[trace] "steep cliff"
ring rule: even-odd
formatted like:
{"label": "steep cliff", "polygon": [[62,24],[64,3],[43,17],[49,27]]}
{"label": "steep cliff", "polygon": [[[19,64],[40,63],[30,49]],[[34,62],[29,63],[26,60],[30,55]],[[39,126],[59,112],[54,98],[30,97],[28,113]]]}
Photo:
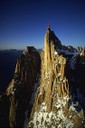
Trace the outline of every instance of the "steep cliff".
{"label": "steep cliff", "polygon": [[[81,58],[80,54],[76,50],[71,47],[66,47],[62,45],[61,44],[60,40],[56,37],[53,31],[52,32],[49,26],[48,28],[45,36],[44,43],[44,48],[42,52],[41,53],[41,74],[40,85],[37,90],[36,95],[31,114],[29,124],[27,121],[27,127],[32,128],[41,128],[39,127],[48,128],[50,127],[55,128],[84,128],[85,126],[85,94],[84,96],[85,93],[82,93],[80,86],[84,86],[84,84],[85,82],[81,83],[83,82],[79,83],[82,85],[78,86],[80,84],[76,81],[79,77],[80,76],[75,77],[75,71],[77,75],[77,71],[81,71],[82,70],[77,66],[81,65]],[[82,69],[84,69],[85,68],[85,66],[84,62],[83,65],[84,66]],[[83,72],[84,74],[85,77],[85,72]],[[78,81],[81,81],[81,77],[80,80]]]}
{"label": "steep cliff", "polygon": [[29,112],[27,113],[30,113],[32,106],[31,102],[30,104],[31,98],[31,96],[34,90],[34,87],[37,82],[38,84],[38,80],[40,71],[40,58],[39,54],[34,47],[26,47],[26,50],[25,50],[20,58],[20,59],[17,60],[17,62],[15,70],[14,77],[9,85],[8,89],[7,90],[7,96],[8,96],[10,101],[9,101],[10,103],[9,110],[10,108],[9,112],[9,116],[10,126],[11,128],[18,127],[23,127],[25,119],[25,112],[27,109],[28,106],[29,108]]}

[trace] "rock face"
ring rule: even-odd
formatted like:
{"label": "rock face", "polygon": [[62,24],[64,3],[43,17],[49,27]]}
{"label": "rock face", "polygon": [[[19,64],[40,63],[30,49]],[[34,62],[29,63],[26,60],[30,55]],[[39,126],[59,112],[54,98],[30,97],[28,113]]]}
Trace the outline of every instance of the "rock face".
{"label": "rock face", "polygon": [[55,47],[60,48],[61,47],[61,43],[57,37],[55,35],[53,31],[52,32],[49,25],[45,36],[44,43],[44,64],[46,72],[47,73],[49,69],[50,67],[51,69],[51,61],[53,57],[54,52],[53,54],[54,51],[54,48],[57,48]]}
{"label": "rock face", "polygon": [[[85,101],[84,95],[85,93],[81,93],[80,87],[78,85],[75,75],[74,75],[76,70],[77,72],[79,64],[78,62],[82,59],[77,51],[77,50],[72,49],[71,51],[72,47],[69,48],[69,47],[62,46],[60,41],[59,40],[55,35],[53,31],[52,32],[49,26],[48,28],[45,36],[44,45],[44,49],[41,53],[41,74],[40,85],[37,90],[36,95],[31,114],[29,124],[27,121],[27,127],[32,128],[41,128],[39,127],[47,128],[51,127],[56,128],[84,128],[85,126]],[[75,91],[73,90],[75,87]],[[82,70],[80,69],[79,69],[80,71]]]}
{"label": "rock face", "polygon": [[23,53],[21,57],[17,62],[15,70],[14,77],[9,85],[8,89],[7,90],[7,96],[8,96],[10,101],[10,105],[9,108],[10,108],[9,112],[9,116],[10,126],[11,128],[18,127],[22,127],[24,124],[25,116],[25,112],[27,108],[28,105],[29,107],[29,114],[32,106],[31,107],[31,103],[29,106],[30,99],[31,101],[31,96],[34,88],[34,84],[38,81],[38,78],[40,70],[40,57],[38,53],[34,47],[27,47],[25,51]]}

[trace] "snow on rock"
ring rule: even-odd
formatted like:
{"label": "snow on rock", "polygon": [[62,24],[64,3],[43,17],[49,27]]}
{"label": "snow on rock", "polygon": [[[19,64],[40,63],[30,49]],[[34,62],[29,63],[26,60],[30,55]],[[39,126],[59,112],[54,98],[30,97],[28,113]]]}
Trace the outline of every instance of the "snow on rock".
{"label": "snow on rock", "polygon": [[55,50],[54,55],[58,55],[58,52],[56,51]]}
{"label": "snow on rock", "polygon": [[[82,111],[82,107],[80,103],[79,102],[80,100],[83,105],[84,108],[85,105],[82,103],[85,103],[85,99],[81,92],[80,93],[80,89],[78,87],[76,90],[76,95],[73,95],[73,100],[71,101],[69,110],[75,111],[77,114],[81,109]],[[76,103],[75,98],[77,98],[77,102]],[[76,108],[77,108],[77,109],[76,110]],[[79,114],[78,113],[78,115],[79,115]]]}
{"label": "snow on rock", "polygon": [[58,101],[60,104],[59,104],[55,107],[60,108],[57,113],[56,115],[54,112],[50,111],[52,112],[48,112],[47,110],[47,107],[45,103],[42,103],[41,107],[40,105],[40,109],[39,112],[35,112],[33,118],[34,119],[29,122],[29,127],[33,126],[34,128],[38,128],[42,127],[43,128],[47,128],[51,127],[52,128],[57,128],[55,127],[60,128],[65,128],[63,127],[68,128],[73,128],[73,123],[70,119],[66,119],[68,118],[64,116],[64,111],[63,113],[62,105],[64,105],[64,102],[66,100],[68,100],[68,97],[64,97],[64,101],[63,102],[61,102],[61,104],[59,99]]}
{"label": "snow on rock", "polygon": [[56,107],[58,107],[60,105],[61,108],[65,106],[67,101],[69,100],[69,99],[68,95],[63,97],[59,97],[57,94],[57,98]]}
{"label": "snow on rock", "polygon": [[77,55],[79,54],[74,54],[71,60],[70,61],[70,66],[73,71],[76,67],[76,63]]}
{"label": "snow on rock", "polygon": [[29,105],[33,104],[36,93],[37,88],[38,84],[39,83],[34,83],[34,88],[31,98],[31,102],[30,100]]}
{"label": "snow on rock", "polygon": [[75,107],[76,105],[72,103],[69,109],[70,110],[77,112],[76,111]]}
{"label": "snow on rock", "polygon": [[78,51],[74,49],[73,48],[71,52],[68,48],[67,46],[65,50],[63,47],[60,49],[57,48],[56,50],[58,53],[62,53],[66,55],[73,55],[78,53]]}

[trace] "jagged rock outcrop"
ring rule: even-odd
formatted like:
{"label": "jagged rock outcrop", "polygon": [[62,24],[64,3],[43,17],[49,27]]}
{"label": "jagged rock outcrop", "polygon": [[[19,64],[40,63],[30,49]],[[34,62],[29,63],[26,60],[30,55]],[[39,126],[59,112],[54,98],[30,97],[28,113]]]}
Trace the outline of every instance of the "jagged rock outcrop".
{"label": "jagged rock outcrop", "polygon": [[56,37],[53,31],[51,31],[50,26],[49,26],[46,33],[44,41],[44,63],[43,63],[45,67],[45,71],[46,69],[45,74],[46,72],[46,75],[49,70],[50,67],[51,69],[51,61],[53,61],[53,56],[55,47],[56,48],[61,48],[61,44],[60,40]]}
{"label": "jagged rock outcrop", "polygon": [[32,106],[32,104],[30,104],[31,96],[33,92],[35,83],[38,81],[38,77],[40,72],[40,58],[39,54],[34,47],[26,47],[26,50],[25,50],[20,58],[20,59],[17,60],[17,62],[15,70],[14,77],[9,85],[9,87],[7,89],[7,95],[9,98],[10,105],[9,108],[9,115],[10,127],[13,128],[18,127],[22,127],[24,126],[25,116],[25,112],[28,106],[29,108],[29,113],[30,113]]}
{"label": "jagged rock outcrop", "polygon": [[[51,30],[49,26],[48,28],[45,36],[44,47],[43,51],[41,53],[41,74],[40,85],[37,90],[37,91],[30,118],[30,120],[31,121],[27,122],[27,127],[32,128],[41,128],[39,127],[47,128],[51,127],[58,128],[84,128],[85,126],[85,118],[84,116],[85,104],[81,102],[78,99],[80,93],[77,86],[77,83],[75,83],[76,79],[73,74],[73,76],[72,77],[70,73],[74,74],[78,66],[77,63],[76,63],[79,58],[80,55],[77,52],[77,50],[69,50],[73,48],[70,47],[70,48],[62,46],[60,41],[59,40]],[[81,98],[81,101],[85,102],[85,98]],[[76,85],[76,91],[72,90]]]}
{"label": "jagged rock outcrop", "polygon": [[85,90],[84,88],[85,82],[84,78],[85,74],[85,51],[84,49],[80,51],[76,49],[71,46],[65,46],[61,44],[60,40],[56,36],[49,26],[46,32],[44,40],[44,48],[39,55],[39,53],[38,53],[34,47],[26,47],[26,48],[22,55],[17,61],[13,79],[12,80],[7,89],[6,96],[7,100],[9,97],[9,117],[10,127],[13,128],[17,127],[32,128],[41,128],[39,127],[48,128],[84,128],[85,126]]}

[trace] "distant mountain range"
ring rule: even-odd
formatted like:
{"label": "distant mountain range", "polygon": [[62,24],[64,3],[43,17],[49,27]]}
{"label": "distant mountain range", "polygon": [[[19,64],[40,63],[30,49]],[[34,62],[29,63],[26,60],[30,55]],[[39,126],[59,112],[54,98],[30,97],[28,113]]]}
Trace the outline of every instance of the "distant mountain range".
{"label": "distant mountain range", "polygon": [[21,56],[23,50],[9,49],[11,50],[0,50],[0,93],[4,91],[6,91],[6,89],[9,83],[13,77],[13,74],[14,72],[17,59]]}

